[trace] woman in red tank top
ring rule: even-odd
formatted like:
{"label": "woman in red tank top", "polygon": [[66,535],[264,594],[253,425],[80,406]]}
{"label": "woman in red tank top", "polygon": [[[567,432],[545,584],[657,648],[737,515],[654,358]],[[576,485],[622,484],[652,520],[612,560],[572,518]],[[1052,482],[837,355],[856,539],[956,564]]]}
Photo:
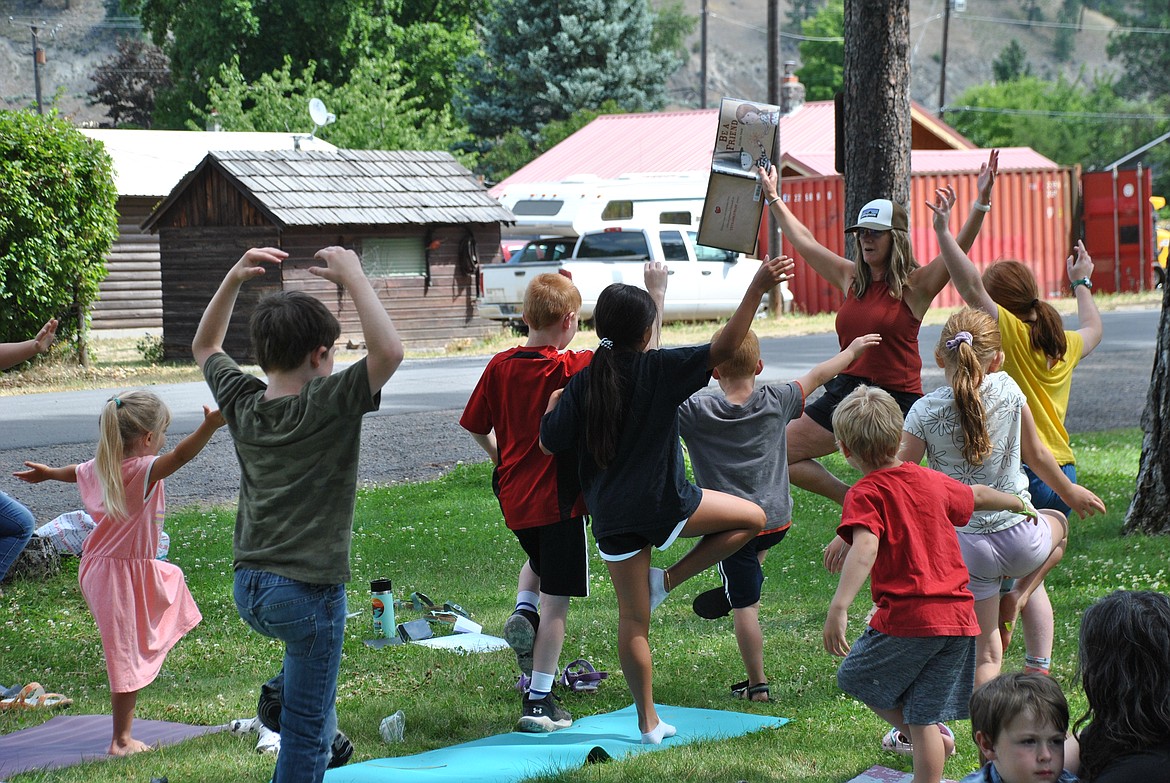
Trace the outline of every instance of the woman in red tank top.
{"label": "woman in red tank top", "polygon": [[[883,342],[865,353],[861,359],[825,386],[825,394],[787,426],[789,476],[792,484],[842,503],[847,487],[815,460],[837,450],[830,421],[837,402],[859,384],[878,385],[890,392],[905,410],[921,395],[921,362],[917,341],[921,319],[950,277],[940,257],[921,267],[915,260],[909,241],[907,213],[903,207],[884,198],[871,201],[861,209],[856,224],[845,230],[857,235],[858,257],[852,262],[821,245],[778,196],[778,175],[775,167],[760,171],[763,193],[786,238],[811,269],[846,295],[836,321],[839,340],[846,346],[857,334],[878,332]],[[978,198],[957,240],[964,251],[969,250],[988,210],[999,154],[994,150],[978,174]],[[826,556],[826,565],[837,571],[836,555]],[[947,188],[949,203],[954,204],[954,191]]]}

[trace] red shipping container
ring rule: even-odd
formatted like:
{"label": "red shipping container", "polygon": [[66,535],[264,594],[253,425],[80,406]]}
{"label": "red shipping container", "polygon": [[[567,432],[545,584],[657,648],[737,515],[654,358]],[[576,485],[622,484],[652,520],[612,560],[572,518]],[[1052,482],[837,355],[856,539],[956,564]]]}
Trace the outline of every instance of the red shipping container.
{"label": "red shipping container", "polygon": [[1152,263],[1156,254],[1156,239],[1154,235],[1153,212],[1149,200],[1151,193],[1151,171],[1140,168],[1087,173],[1083,176],[1085,240],[1086,248],[1094,260],[1093,284],[1099,291],[1116,292],[1134,292],[1152,287]]}

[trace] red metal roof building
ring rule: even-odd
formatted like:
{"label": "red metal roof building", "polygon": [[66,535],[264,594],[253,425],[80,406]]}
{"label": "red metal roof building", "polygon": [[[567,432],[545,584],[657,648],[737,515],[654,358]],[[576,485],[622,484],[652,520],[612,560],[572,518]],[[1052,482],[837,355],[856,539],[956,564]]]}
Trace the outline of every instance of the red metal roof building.
{"label": "red metal roof building", "polygon": [[[718,109],[601,116],[492,188],[498,196],[508,185],[582,178],[610,179],[640,174],[691,174],[709,171]],[[1065,276],[1064,259],[1072,240],[1076,175],[1072,169],[1061,166],[1029,148],[1000,149],[998,182],[992,210],[970,256],[981,267],[1001,258],[1017,258],[1031,263],[1044,294],[1060,293]],[[844,227],[853,222],[843,215],[843,179],[835,168],[835,121],[832,101],[805,103],[780,119],[780,162],[784,200],[826,247],[844,253]],[[917,105],[912,103],[911,200],[910,206],[912,239],[917,258],[925,264],[938,252],[926,203],[937,188],[951,183],[959,194],[954,229],[968,213],[980,165],[987,161],[989,151],[976,148],[970,141]],[[798,261],[797,284],[793,288],[797,308],[807,312],[835,311],[841,296]],[[941,306],[961,304],[956,292],[949,285],[935,302]],[[761,231],[760,255],[767,251],[766,229]]]}

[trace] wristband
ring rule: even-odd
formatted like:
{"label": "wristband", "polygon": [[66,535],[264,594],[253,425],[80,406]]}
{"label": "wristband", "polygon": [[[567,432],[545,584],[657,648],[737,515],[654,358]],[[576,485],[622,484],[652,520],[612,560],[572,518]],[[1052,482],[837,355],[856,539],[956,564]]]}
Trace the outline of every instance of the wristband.
{"label": "wristband", "polygon": [[1091,281],[1088,277],[1084,277],[1070,282],[1070,291],[1075,291],[1077,287],[1082,285],[1091,290],[1093,286]]}
{"label": "wristband", "polygon": [[777,199],[770,199],[765,196],[763,200],[765,205],[765,206],[769,206]]}
{"label": "wristband", "polygon": [[986,204],[980,203],[978,200],[973,203],[972,207],[976,210],[985,213],[989,213],[991,209],[990,203]]}
{"label": "wristband", "polygon": [[1015,497],[1020,500],[1022,507],[1017,513],[1030,519],[1039,519],[1039,514],[1035,509],[1023,495],[1022,493],[1013,493]]}

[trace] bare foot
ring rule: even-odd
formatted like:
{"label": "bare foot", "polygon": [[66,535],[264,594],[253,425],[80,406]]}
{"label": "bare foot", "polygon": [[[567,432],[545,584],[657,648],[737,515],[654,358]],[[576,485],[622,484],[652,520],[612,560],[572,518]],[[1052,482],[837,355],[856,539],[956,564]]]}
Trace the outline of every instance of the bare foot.
{"label": "bare foot", "polygon": [[152,747],[136,739],[131,738],[125,741],[113,740],[107,754],[113,756],[127,756],[142,752],[153,750]]}
{"label": "bare foot", "polygon": [[1018,620],[1022,606],[1018,599],[1018,595],[1013,591],[1001,594],[1000,599],[998,620],[1003,652],[1007,652],[1014,630],[1014,626]]}

